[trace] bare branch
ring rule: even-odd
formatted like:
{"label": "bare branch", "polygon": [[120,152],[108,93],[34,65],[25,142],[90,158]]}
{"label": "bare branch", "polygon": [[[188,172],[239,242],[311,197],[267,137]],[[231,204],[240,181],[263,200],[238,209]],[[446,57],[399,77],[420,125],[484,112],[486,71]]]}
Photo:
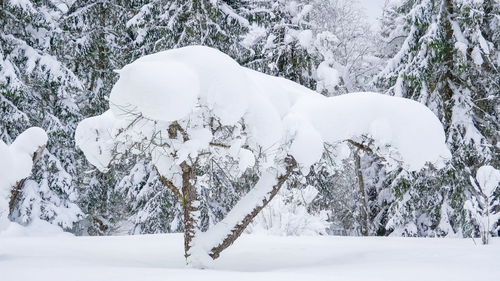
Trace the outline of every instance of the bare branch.
{"label": "bare branch", "polygon": [[160,176],[160,181],[167,187],[181,200],[182,200],[183,196],[179,189],[174,185],[172,181],[161,175]]}
{"label": "bare branch", "polygon": [[351,139],[347,139],[349,140],[345,140],[357,148],[366,152],[372,153],[373,154],[374,152],[370,147],[362,143],[357,142]]}

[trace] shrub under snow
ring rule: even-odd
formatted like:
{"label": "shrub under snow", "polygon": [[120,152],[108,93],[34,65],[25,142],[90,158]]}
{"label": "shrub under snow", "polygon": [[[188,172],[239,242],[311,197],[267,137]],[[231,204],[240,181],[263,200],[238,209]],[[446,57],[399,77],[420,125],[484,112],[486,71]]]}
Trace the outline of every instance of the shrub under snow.
{"label": "shrub under snow", "polygon": [[46,144],[47,140],[47,135],[43,129],[37,127],[33,127],[28,129],[18,136],[12,144],[8,145],[1,140],[0,141],[0,231],[6,228],[9,222],[8,216],[9,214],[9,204],[12,188],[21,180],[29,176],[30,176],[33,163],[33,159],[35,152]]}
{"label": "shrub under snow", "polygon": [[498,223],[500,219],[500,212],[496,210],[500,207],[500,199],[495,193],[499,187],[500,179],[500,171],[489,165],[479,167],[477,171],[475,179],[471,178],[471,183],[475,190],[480,195],[471,200],[465,201],[465,208],[471,213],[473,217],[478,223],[483,244],[488,244],[489,242],[490,232],[497,231],[500,227]]}

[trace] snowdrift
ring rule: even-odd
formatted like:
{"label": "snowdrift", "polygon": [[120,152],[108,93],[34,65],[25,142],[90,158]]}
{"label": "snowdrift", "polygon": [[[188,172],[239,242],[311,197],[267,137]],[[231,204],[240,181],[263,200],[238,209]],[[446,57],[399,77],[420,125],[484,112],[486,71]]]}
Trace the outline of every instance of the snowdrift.
{"label": "snowdrift", "polygon": [[369,237],[306,236],[298,237],[285,237],[262,235],[245,235],[220,259],[215,262],[211,269],[201,270],[186,268],[182,252],[182,234],[163,234],[158,235],[109,236],[91,237],[0,237],[3,243],[0,252],[0,270],[3,281],[142,281],[256,281],[427,281],[497,281],[500,274],[498,263],[500,256],[500,239],[494,238],[491,245],[485,246],[475,245],[471,239]]}

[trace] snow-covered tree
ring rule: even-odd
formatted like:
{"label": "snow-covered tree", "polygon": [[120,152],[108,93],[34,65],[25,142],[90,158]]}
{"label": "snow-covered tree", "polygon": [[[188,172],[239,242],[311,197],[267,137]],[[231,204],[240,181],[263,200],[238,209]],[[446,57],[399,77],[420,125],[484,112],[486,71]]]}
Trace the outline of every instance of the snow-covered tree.
{"label": "snow-covered tree", "polygon": [[316,65],[319,58],[312,48],[313,36],[308,17],[312,6],[305,1],[280,0],[276,1],[266,0],[262,1],[243,1],[247,4],[240,8],[242,16],[248,19],[249,25],[247,33],[243,36],[242,45],[251,52],[239,63],[252,69],[269,74],[286,78],[311,88],[315,88],[316,82],[314,78]]}
{"label": "snow-covered tree", "polygon": [[[296,37],[300,25],[288,25],[283,23],[291,23],[298,9],[290,10],[291,1],[144,1],[125,24],[133,39],[131,53],[136,57],[160,51],[192,44],[214,47],[229,54],[242,64],[270,73],[281,76],[311,83],[311,70],[306,76],[298,61],[292,69],[288,64],[291,55],[293,60],[299,60],[298,52],[307,57],[301,60],[309,60],[310,55],[298,41]],[[155,222],[159,215],[175,224],[180,219],[177,213],[168,212],[163,206],[175,205],[175,202],[169,201],[160,202],[160,200],[170,200],[173,194],[168,190],[149,188],[159,183],[159,178],[155,178],[155,171],[150,169],[148,161],[140,161],[135,165],[145,164],[142,168],[136,166],[126,178],[147,176],[149,184],[143,186],[146,190],[127,184],[116,188],[127,193],[126,198],[140,197],[143,203],[138,204],[132,200],[127,204],[132,212],[132,220],[136,221],[140,217],[142,222],[134,228],[134,232],[160,232],[172,230],[168,224]],[[221,189],[217,191],[214,190],[203,192],[201,208],[202,218],[202,229],[221,220],[228,211],[249,188],[257,176],[249,174],[244,179],[229,177],[220,166],[210,166],[211,178]],[[271,47],[262,49],[268,37],[276,43]],[[142,174],[134,175],[134,171],[146,171],[151,171],[150,176]],[[278,68],[275,62],[276,58],[283,61]],[[256,34],[255,31],[266,30],[265,34]],[[295,39],[289,40],[292,33]],[[127,180],[122,182],[132,183]],[[163,195],[159,195],[160,190]]]}
{"label": "snow-covered tree", "polygon": [[[79,0],[73,1],[58,22],[62,31],[54,40],[57,46],[57,55],[64,63],[82,82],[83,87],[78,102],[82,115],[89,116],[102,113],[106,110],[107,104],[105,99],[119,75],[113,71],[119,69],[124,65],[132,60],[131,47],[132,37],[126,26],[126,21],[132,16],[133,12],[140,1],[122,1],[118,0],[108,1]],[[77,179],[75,184],[80,194],[79,204],[87,216],[79,225],[79,232],[92,235],[104,235],[116,231],[123,219],[129,216],[127,212],[130,207],[129,201],[122,191],[117,189],[117,185],[125,176],[131,176],[133,164],[123,163],[115,168],[113,173],[104,174],[78,161],[82,165],[79,169],[87,172],[74,175]]]}
{"label": "snow-covered tree", "polygon": [[388,0],[385,3],[380,21],[381,28],[379,32],[380,34],[379,43],[384,48],[378,48],[377,55],[387,59],[393,58],[401,48],[408,34],[407,22],[407,17],[412,8],[413,2],[411,1]]}
{"label": "snow-covered tree", "polygon": [[[171,190],[165,187],[154,165],[147,159],[138,159],[128,174],[123,177],[116,186],[116,191],[123,195],[121,200],[125,201],[127,206],[125,210],[130,216],[126,221],[122,220],[116,222],[118,227],[131,234],[154,233],[163,233],[180,232],[183,230],[182,221],[182,209],[181,202]],[[118,205],[123,205],[123,202],[119,202]],[[119,217],[114,219],[120,219]]]}
{"label": "snow-covered tree", "polygon": [[13,204],[20,192],[23,192],[24,185],[29,185],[23,181],[30,176],[33,163],[39,160],[45,148],[47,141],[47,134],[41,128],[33,127],[28,129],[18,136],[12,144],[7,145],[0,139],[0,231],[4,230],[8,225],[9,217],[13,209]]}
{"label": "snow-covered tree", "polygon": [[114,0],[110,1],[90,0],[78,0],[73,2],[60,20],[62,34],[55,38],[61,46],[58,50],[58,54],[64,62],[81,80],[85,87],[85,98],[80,101],[85,115],[100,114],[105,110],[105,105],[102,101],[111,90],[111,86],[117,80],[117,75],[114,70],[119,69],[130,60],[130,50],[127,46],[130,40],[129,36],[126,32],[125,22],[131,13],[133,2]]}
{"label": "snow-covered tree", "polygon": [[355,1],[337,0],[318,1],[311,1],[310,23],[314,36],[312,44],[320,57],[320,62],[316,69],[317,91],[330,96],[352,92],[372,90],[369,83],[381,65],[381,60],[375,56],[376,51],[375,36],[370,27],[363,12]]}
{"label": "snow-covered tree", "polygon": [[[249,224],[288,182],[294,173],[305,172],[323,156],[325,142],[332,145],[367,134],[373,138],[372,149],[384,155],[389,164],[398,165],[402,163],[410,170],[420,169],[427,161],[439,162],[448,156],[441,124],[427,108],[414,101],[371,93],[361,93],[327,98],[288,80],[267,75],[242,67],[228,56],[209,47],[193,46],[162,52],[140,58],[120,71],[120,78],[114,86],[109,99],[111,109],[100,115],[86,119],[79,124],[75,137],[78,144],[91,164],[105,172],[111,163],[125,160],[132,154],[146,155],[152,162],[166,188],[176,195],[182,204],[185,254],[189,264],[199,267],[216,258],[237,239]],[[214,189],[210,168],[212,163],[217,163],[230,177],[242,177],[248,172],[256,173],[258,180],[220,222],[203,231],[200,226],[202,195],[204,190]],[[364,113],[360,115],[351,109],[360,107]]]}
{"label": "snow-covered tree", "polygon": [[499,210],[500,202],[498,194],[498,190],[500,181],[500,171],[490,166],[481,166],[477,171],[476,178],[471,178],[471,182],[475,190],[478,194],[470,200],[466,201],[466,209],[471,212],[479,227],[483,244],[488,244],[490,235],[499,229],[500,225],[500,212]]}
{"label": "snow-covered tree", "polygon": [[[127,39],[133,41],[127,45],[127,52],[133,57],[137,57],[155,52],[192,44],[214,47],[230,55],[243,65],[266,73],[291,79],[315,88],[316,82],[323,79],[316,89],[329,95],[347,92],[344,86],[337,86],[343,83],[343,79],[335,68],[342,69],[342,75],[350,76],[349,81],[359,76],[352,89],[362,89],[360,81],[370,76],[366,56],[368,38],[365,26],[355,17],[359,12],[346,1],[331,1],[323,5],[321,1],[310,3],[303,1],[155,1],[134,2],[136,9],[128,9],[116,17],[114,8],[106,12],[112,15],[105,22],[114,22],[113,31],[117,34],[123,33],[123,15],[130,11],[130,16],[126,21]],[[172,198],[170,191],[147,187],[157,186],[159,179],[148,161],[131,161],[135,166],[114,167],[110,177],[97,173],[95,179],[85,181],[93,184],[85,189],[83,197],[85,202],[102,202],[100,206],[82,203],[95,209],[91,212],[108,215],[96,219],[100,221],[120,221],[120,218],[110,218],[119,214],[105,208],[111,204],[104,202],[119,194],[128,202],[122,204],[131,212],[129,218],[135,222],[140,217],[141,224],[131,228],[130,232],[162,232],[172,230],[167,223],[158,224],[155,219],[161,216],[168,221],[175,222],[180,221],[176,214],[160,206],[171,206],[175,202],[160,200],[168,200]],[[213,179],[219,182],[220,192],[208,192],[203,196],[202,211],[203,228],[220,220],[243,194],[248,191],[249,185],[248,180],[255,179],[255,175],[247,175],[247,181],[228,177],[222,169],[211,169]],[[326,6],[339,15],[338,20],[328,20],[336,24],[321,24],[320,20],[314,20]],[[339,51],[334,54],[340,60],[350,62],[345,68],[338,63],[332,68],[332,49]],[[131,185],[130,178],[148,178],[148,184],[137,183],[140,187]],[[116,186],[116,190],[110,193],[108,186],[114,182],[123,182],[128,184]],[[91,31],[94,24],[102,21],[91,21],[95,15],[87,11]],[[117,36],[112,34],[108,39],[106,44],[115,44]],[[338,41],[335,32],[341,32],[342,48],[337,47]],[[152,173],[147,175],[133,173],[146,170]],[[138,204],[132,198],[141,198],[142,203]],[[221,203],[213,202],[214,198],[220,199]],[[352,47],[359,47],[354,52],[349,49]],[[329,17],[324,12],[322,20]],[[106,56],[106,60],[118,60]],[[110,27],[96,29],[108,30]],[[108,224],[109,229],[116,227]],[[357,32],[349,36],[350,31]],[[145,166],[139,168],[140,162]],[[356,65],[364,65],[358,69]],[[158,196],[160,191],[164,195]],[[73,8],[75,12],[80,10]]]}
{"label": "snow-covered tree", "polygon": [[41,218],[68,229],[80,218],[81,213],[78,207],[73,203],[77,198],[72,175],[76,173],[75,157],[77,153],[74,149],[72,135],[80,116],[79,110],[76,104],[78,94],[82,87],[78,78],[54,56],[55,50],[52,40],[60,31],[57,25],[57,20],[61,16],[64,5],[57,6],[49,1],[3,1],[0,11],[0,82],[0,106],[2,113],[0,117],[0,138],[6,143],[12,143],[14,138],[30,126],[38,126],[45,129],[50,138],[47,147],[36,166],[30,182],[25,184],[12,200],[11,219],[26,224],[37,218]]}
{"label": "snow-covered tree", "polygon": [[394,15],[394,26],[385,31],[390,44],[404,36],[404,42],[396,44],[402,46],[379,75],[376,83],[390,94],[414,99],[428,106],[440,119],[444,125],[447,137],[447,143],[453,155],[452,161],[446,170],[440,171],[431,169],[418,174],[394,175],[400,180],[400,184],[395,183],[397,202],[392,210],[391,219],[391,228],[397,228],[408,235],[475,235],[474,221],[464,207],[465,201],[476,196],[470,179],[479,167],[486,164],[498,167],[499,152],[497,139],[499,130],[498,109],[497,105],[499,92],[497,51],[499,46],[499,5],[497,1],[460,1],[444,0],[436,1],[423,0],[419,1],[402,1],[393,11],[400,14]]}
{"label": "snow-covered tree", "polygon": [[232,1],[186,0],[176,0],[172,1],[160,0],[150,0],[143,3],[131,17],[127,20],[126,25],[133,35],[133,53],[135,58],[160,51],[191,45],[201,45],[213,47],[226,52],[236,57],[241,53],[242,49],[239,43],[241,34],[248,25],[248,20],[240,16],[235,12],[234,8],[247,2],[240,3]]}

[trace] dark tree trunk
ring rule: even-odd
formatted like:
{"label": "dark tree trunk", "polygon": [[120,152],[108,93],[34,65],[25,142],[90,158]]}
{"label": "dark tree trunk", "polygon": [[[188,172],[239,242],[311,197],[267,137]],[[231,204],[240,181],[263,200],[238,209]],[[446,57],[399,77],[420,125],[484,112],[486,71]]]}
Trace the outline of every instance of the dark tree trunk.
{"label": "dark tree trunk", "polygon": [[194,168],[185,162],[181,163],[182,173],[182,198],[184,217],[184,248],[186,260],[190,256],[189,251],[190,250],[192,241],[198,229],[199,209],[199,202],[198,193],[196,187],[193,183],[195,178]]}
{"label": "dark tree trunk", "polygon": [[359,154],[359,150],[354,152],[355,164],[355,170],[358,180],[359,192],[361,196],[361,206],[360,210],[362,222],[362,235],[367,237],[370,233],[369,209],[369,205],[362,171],[361,166],[361,158]]}

